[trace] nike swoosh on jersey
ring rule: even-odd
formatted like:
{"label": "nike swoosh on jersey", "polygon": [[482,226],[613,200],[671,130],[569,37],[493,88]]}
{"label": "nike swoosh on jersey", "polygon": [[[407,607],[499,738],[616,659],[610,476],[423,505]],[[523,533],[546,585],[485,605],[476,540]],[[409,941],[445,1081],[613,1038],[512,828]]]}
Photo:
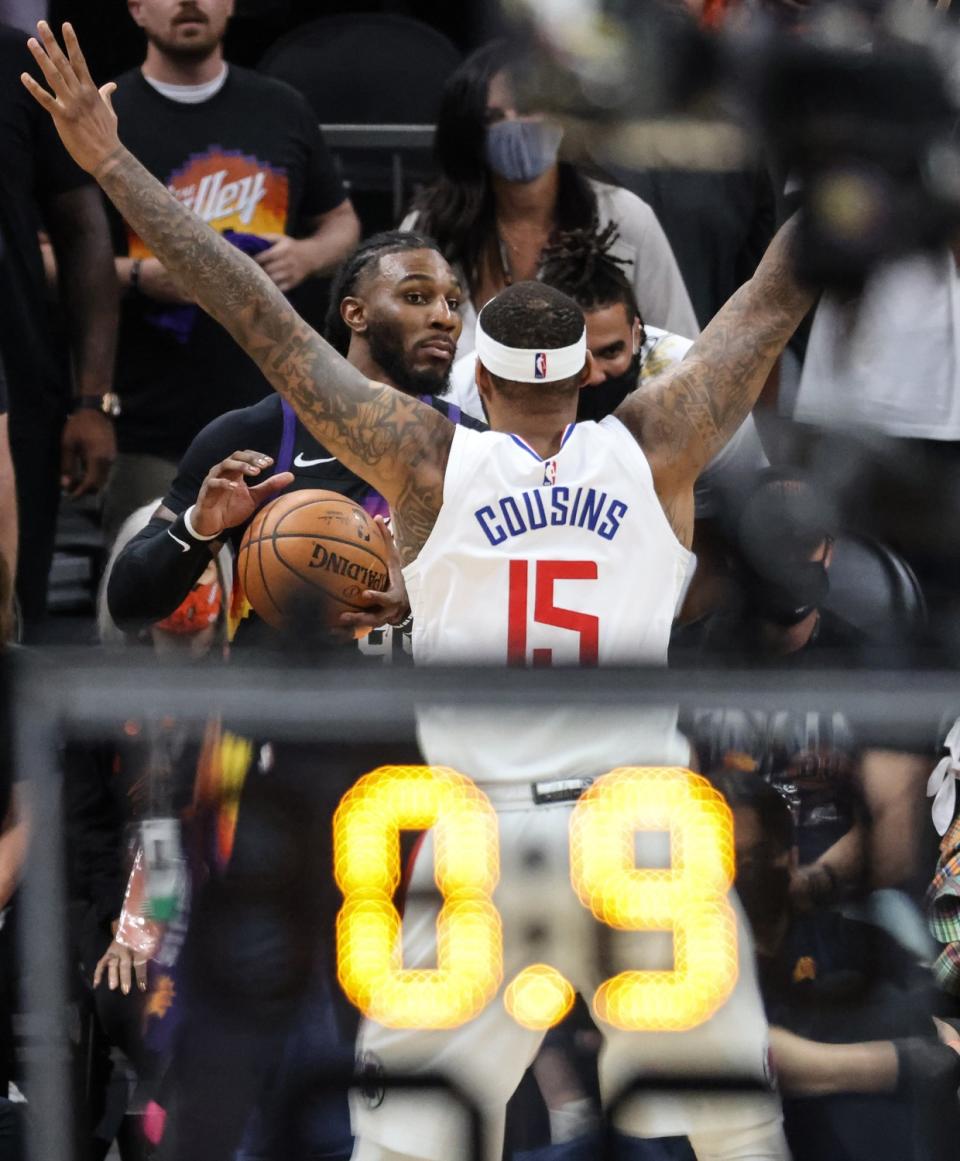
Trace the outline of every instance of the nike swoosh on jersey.
{"label": "nike swoosh on jersey", "polygon": [[190,545],[177,537],[173,533],[171,529],[167,529],[168,534],[177,544],[181,546],[182,551],[186,553],[190,551]]}
{"label": "nike swoosh on jersey", "polygon": [[336,462],[336,457],[330,457],[315,459],[304,459],[302,453],[298,453],[293,461],[294,467],[306,467],[313,466],[325,463]]}

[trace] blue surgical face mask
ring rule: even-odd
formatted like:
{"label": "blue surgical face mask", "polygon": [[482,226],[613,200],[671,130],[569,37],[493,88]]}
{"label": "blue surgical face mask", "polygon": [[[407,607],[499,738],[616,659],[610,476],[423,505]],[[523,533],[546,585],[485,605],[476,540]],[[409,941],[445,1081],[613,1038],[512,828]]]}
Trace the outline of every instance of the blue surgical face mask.
{"label": "blue surgical face mask", "polygon": [[520,182],[530,182],[540,176],[556,163],[563,130],[558,124],[544,120],[502,120],[488,127],[487,131],[485,151],[487,163],[494,172],[507,181]]}

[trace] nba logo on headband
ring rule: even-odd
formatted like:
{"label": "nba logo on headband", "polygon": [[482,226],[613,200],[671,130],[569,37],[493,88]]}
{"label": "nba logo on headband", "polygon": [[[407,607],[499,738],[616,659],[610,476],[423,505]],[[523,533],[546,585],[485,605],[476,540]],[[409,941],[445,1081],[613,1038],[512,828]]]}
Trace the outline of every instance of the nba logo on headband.
{"label": "nba logo on headband", "polygon": [[530,347],[510,347],[494,339],[484,331],[483,316],[489,308],[485,306],[476,324],[476,347],[477,357],[481,365],[492,374],[513,382],[525,383],[542,382],[556,382],[578,375],[584,368],[587,350],[585,327],[576,341],[564,347],[551,348],[545,351]]}

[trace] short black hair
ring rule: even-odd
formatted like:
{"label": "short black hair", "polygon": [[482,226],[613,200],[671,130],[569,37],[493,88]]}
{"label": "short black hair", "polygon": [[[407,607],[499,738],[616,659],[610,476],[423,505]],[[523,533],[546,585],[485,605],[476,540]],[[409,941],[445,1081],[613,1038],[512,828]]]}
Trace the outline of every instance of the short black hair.
{"label": "short black hair", "polygon": [[482,328],[489,337],[506,346],[519,349],[535,349],[550,350],[569,346],[577,342],[584,332],[585,324],[582,310],[568,295],[540,282],[527,281],[515,283],[503,290],[482,309]]}
{"label": "short black hair", "polygon": [[440,248],[435,240],[418,232],[394,230],[375,234],[360,244],[338,269],[332,283],[323,336],[342,355],[347,356],[351,334],[339,311],[344,298],[354,295],[361,277],[384,257],[390,254],[425,249],[441,253]]}
{"label": "short black hair", "polygon": [[585,311],[603,308],[619,303],[624,306],[631,322],[636,317],[642,320],[634,289],[623,268],[627,260],[615,257],[609,252],[620,236],[616,222],[610,222],[604,229],[591,228],[562,231],[544,251],[538,278],[541,282],[560,290],[571,298]]}
{"label": "short black hair", "polygon": [[777,790],[756,773],[748,770],[733,770],[725,767],[708,774],[708,780],[723,795],[732,811],[739,807],[751,808],[757,812],[762,833],[772,848],[779,852],[789,852],[794,845],[794,821],[789,804]]}

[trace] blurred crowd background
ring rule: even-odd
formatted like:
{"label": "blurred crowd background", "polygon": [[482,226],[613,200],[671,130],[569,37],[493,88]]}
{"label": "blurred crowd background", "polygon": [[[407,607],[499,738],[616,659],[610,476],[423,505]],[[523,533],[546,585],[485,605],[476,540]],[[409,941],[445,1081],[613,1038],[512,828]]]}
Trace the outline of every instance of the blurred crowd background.
{"label": "blurred crowd background", "polygon": [[[537,278],[568,293],[584,309],[596,373],[582,393],[579,419],[601,419],[685,352],[734,290],[751,277],[779,226],[803,206],[797,264],[821,294],[748,420],[698,482],[693,573],[675,626],[670,664],[689,669],[801,670],[815,689],[817,668],[949,670],[960,657],[960,39],[948,3],[812,0],[336,4],[288,0],[0,0],[0,342],[5,402],[0,431],[0,631],[10,654],[75,644],[113,659],[174,654],[212,667],[279,639],[251,610],[234,576],[234,554],[258,499],[233,512],[200,569],[171,555],[165,531],[210,492],[211,478],[246,479],[241,450],[270,457],[255,473],[293,473],[292,488],[331,488],[379,511],[365,482],[334,465],[223,331],[205,317],[66,155],[19,81],[34,20],[73,21],[97,83],[116,78],[121,138],[153,174],[249,255],[353,364],[474,427],[485,422],[473,382],[475,313],[511,282]],[[321,1065],[351,1066],[356,1016],[339,996],[328,956],[337,897],[329,871],[329,816],[342,791],[376,760],[366,751],[326,751],[327,776],[317,790],[312,748],[255,743],[215,721],[201,740],[171,723],[132,722],[97,747],[63,739],[76,1157],[164,1157],[163,1116],[179,1117],[180,1159],[349,1158],[351,1133],[341,1096],[304,1097],[304,1077]],[[752,927],[795,1159],[947,1161],[959,1150],[960,949],[954,780],[960,748],[952,717],[917,723],[911,745],[861,733],[849,715],[807,707],[801,692],[774,714],[744,704],[683,715],[696,763],[735,809],[739,892]],[[550,1037],[511,1106],[508,1155],[526,1161],[597,1156],[596,1034],[582,1008]],[[21,1072],[31,1032],[18,994],[17,891],[31,837],[23,779],[7,762],[0,800],[1,1015],[0,1158],[18,1157],[30,1107]],[[135,869],[143,819],[181,820],[205,837],[191,873],[213,885],[192,911],[150,916]],[[322,661],[354,666],[409,664],[409,627],[385,624],[359,644],[323,644]],[[182,972],[196,980],[186,1017],[160,950],[189,928]],[[622,1143],[635,1161],[691,1157],[684,1139]],[[401,295],[402,279],[427,263],[430,291]],[[257,897],[256,923],[237,901]]]}

